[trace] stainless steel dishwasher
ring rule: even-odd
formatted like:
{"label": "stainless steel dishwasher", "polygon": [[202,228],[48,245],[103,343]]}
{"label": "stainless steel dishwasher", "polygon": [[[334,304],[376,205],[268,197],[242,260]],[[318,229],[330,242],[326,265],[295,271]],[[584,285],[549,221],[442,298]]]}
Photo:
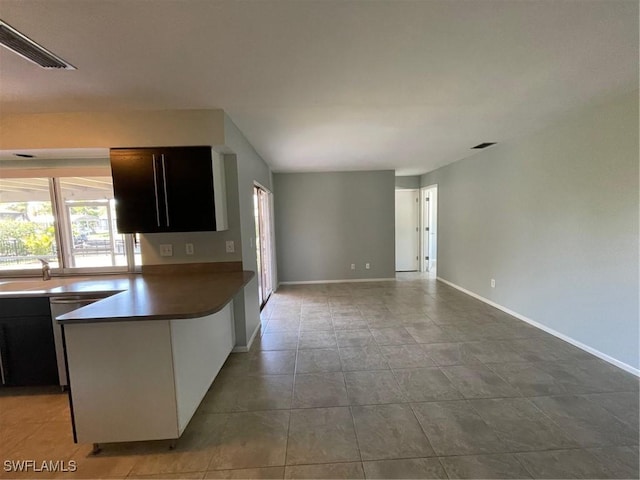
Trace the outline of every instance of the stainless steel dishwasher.
{"label": "stainless steel dishwasher", "polygon": [[102,296],[94,294],[88,295],[78,295],[50,297],[50,307],[52,320],[58,371],[60,384],[64,389],[68,384],[65,359],[61,327],[55,319],[59,316],[73,311],[109,296],[111,294],[106,294]]}

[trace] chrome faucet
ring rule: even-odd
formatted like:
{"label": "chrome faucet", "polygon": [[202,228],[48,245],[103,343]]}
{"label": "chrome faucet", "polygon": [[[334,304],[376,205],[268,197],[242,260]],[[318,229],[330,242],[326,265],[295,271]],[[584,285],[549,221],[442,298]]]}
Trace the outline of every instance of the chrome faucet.
{"label": "chrome faucet", "polygon": [[41,258],[39,258],[39,259],[42,264],[42,278],[45,282],[46,281],[51,279],[51,271],[50,267],[49,262]]}

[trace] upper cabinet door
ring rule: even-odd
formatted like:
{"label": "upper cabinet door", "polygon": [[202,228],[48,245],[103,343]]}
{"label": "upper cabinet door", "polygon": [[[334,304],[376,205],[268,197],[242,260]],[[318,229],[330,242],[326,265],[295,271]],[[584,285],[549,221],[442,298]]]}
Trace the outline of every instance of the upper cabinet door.
{"label": "upper cabinet door", "polygon": [[[111,149],[111,162],[118,229],[119,233],[134,233],[212,231],[227,229],[226,218],[224,178],[224,170],[214,169],[214,160],[211,147],[157,147],[159,148]],[[221,161],[220,157],[215,157],[218,166]],[[214,178],[214,170],[217,172],[219,178]]]}
{"label": "upper cabinet door", "polygon": [[154,232],[164,231],[163,225],[161,221],[161,203],[158,170],[158,152],[153,149],[111,149],[111,164],[118,230],[121,233]]}
{"label": "upper cabinet door", "polygon": [[165,217],[168,231],[180,232],[189,231],[216,231],[216,222],[214,192],[214,181],[212,165],[211,149],[207,147],[190,147],[180,148],[174,147],[161,154],[160,164],[163,177],[163,185],[166,201]]}

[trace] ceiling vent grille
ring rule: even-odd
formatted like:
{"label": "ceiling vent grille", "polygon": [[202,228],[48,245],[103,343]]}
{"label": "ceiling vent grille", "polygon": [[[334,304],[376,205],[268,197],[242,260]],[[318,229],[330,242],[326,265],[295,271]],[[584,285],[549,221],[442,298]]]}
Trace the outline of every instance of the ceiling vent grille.
{"label": "ceiling vent grille", "polygon": [[492,146],[496,144],[496,142],[485,142],[472,147],[472,149],[484,149],[488,147]]}
{"label": "ceiling vent grille", "polygon": [[75,67],[33,41],[4,22],[0,20],[0,44],[5,47],[24,58],[46,69],[60,69],[75,70]]}

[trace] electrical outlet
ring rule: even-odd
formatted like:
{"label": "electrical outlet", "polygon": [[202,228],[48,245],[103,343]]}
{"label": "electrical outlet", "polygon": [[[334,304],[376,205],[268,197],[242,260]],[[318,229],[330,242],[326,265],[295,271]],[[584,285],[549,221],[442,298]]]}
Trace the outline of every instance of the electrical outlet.
{"label": "electrical outlet", "polygon": [[495,279],[491,279],[491,288],[495,288]]}
{"label": "electrical outlet", "polygon": [[164,257],[173,256],[172,244],[161,244],[160,247],[160,256]]}
{"label": "electrical outlet", "polygon": [[351,270],[355,270],[356,269],[356,265],[355,264],[351,264],[351,267],[350,265]]}
{"label": "electrical outlet", "polygon": [[365,265],[365,269],[369,270],[370,268],[370,263],[366,263]]}
{"label": "electrical outlet", "polygon": [[193,243],[186,243],[185,246],[185,251],[186,255],[193,255],[194,253],[194,247]]}
{"label": "electrical outlet", "polygon": [[234,241],[226,241],[226,252],[229,253],[233,253],[235,252],[235,248]]}

